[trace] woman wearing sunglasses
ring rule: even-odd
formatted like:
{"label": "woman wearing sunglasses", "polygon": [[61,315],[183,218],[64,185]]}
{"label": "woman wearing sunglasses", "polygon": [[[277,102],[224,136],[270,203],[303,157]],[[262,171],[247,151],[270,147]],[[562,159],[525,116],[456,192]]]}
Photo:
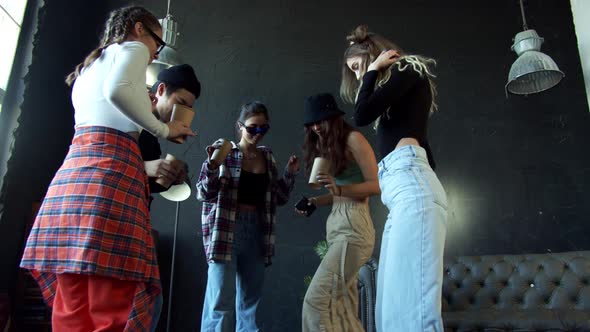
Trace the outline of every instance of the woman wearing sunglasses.
{"label": "woman wearing sunglasses", "polygon": [[211,162],[211,155],[216,148],[221,148],[223,142],[219,141],[206,148],[210,157],[203,163],[197,187],[199,200],[203,202],[202,211],[202,224],[203,240],[208,267],[208,277],[203,309],[201,327],[201,331],[260,331],[256,322],[256,314],[262,291],[265,266],[271,265],[271,259],[274,254],[276,207],[287,203],[294,184],[295,177],[299,170],[299,162],[296,156],[291,156],[283,175],[279,176],[275,160],[270,148],[258,145],[270,128],[267,108],[261,102],[251,102],[242,106],[239,118],[236,124],[240,139],[238,143],[231,142],[232,148],[221,165]]}
{"label": "woman wearing sunglasses", "polygon": [[[302,312],[302,331],[364,331],[358,316],[358,303],[357,280],[359,268],[370,258],[373,251],[375,236],[374,229],[368,206],[369,197],[380,193],[377,177],[377,165],[373,150],[363,135],[345,122],[343,118],[344,112],[339,109],[332,95],[328,94],[320,94],[306,98],[304,105],[304,116],[305,132],[304,155],[306,171],[309,175],[315,157],[323,157],[329,160],[331,165],[331,174],[318,174],[317,179],[330,193],[310,198],[308,204],[319,206],[333,206],[326,224],[326,239],[329,244],[329,248],[314,276],[305,295]],[[299,214],[308,215],[304,211],[296,209]]]}
{"label": "woman wearing sunglasses", "polygon": [[149,218],[147,179],[137,141],[140,131],[144,129],[161,138],[172,138],[194,134],[186,125],[173,121],[165,125],[151,113],[151,103],[145,88],[146,68],[151,61],[157,58],[163,43],[160,37],[163,31],[155,16],[143,7],[132,6],[113,10],[106,23],[101,42],[67,78],[66,82],[72,86],[72,101],[75,111],[75,134],[67,156],[50,185],[31,232],[22,258],[21,267],[29,269],[41,287],[46,303],[52,307],[52,327],[54,331],[147,331],[158,314],[154,301],[161,292],[159,274]]}

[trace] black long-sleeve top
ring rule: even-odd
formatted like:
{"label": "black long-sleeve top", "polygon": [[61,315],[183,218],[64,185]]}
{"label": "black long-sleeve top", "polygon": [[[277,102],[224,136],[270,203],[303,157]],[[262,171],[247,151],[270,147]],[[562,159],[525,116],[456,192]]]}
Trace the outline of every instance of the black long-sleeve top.
{"label": "black long-sleeve top", "polygon": [[391,78],[383,85],[375,89],[378,72],[374,70],[364,73],[362,85],[359,92],[354,113],[354,121],[357,126],[366,126],[372,123],[380,116],[381,117],[377,131],[377,136],[381,158],[386,156],[393,151],[400,140],[405,137],[411,137],[417,139],[420,145],[426,150],[430,165],[434,170],[435,164],[427,138],[427,128],[432,98],[429,81],[425,73],[422,77],[409,65],[404,71],[400,71],[398,66],[391,66]]}

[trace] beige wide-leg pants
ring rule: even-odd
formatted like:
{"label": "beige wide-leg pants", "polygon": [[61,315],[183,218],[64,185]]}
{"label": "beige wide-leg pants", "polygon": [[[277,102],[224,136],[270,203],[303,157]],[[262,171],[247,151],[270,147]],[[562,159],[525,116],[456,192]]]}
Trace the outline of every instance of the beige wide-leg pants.
{"label": "beige wide-leg pants", "polygon": [[302,330],[311,332],[324,331],[331,332],[344,331],[364,331],[358,316],[358,297],[357,284],[358,272],[361,266],[368,261],[373,252],[375,234],[367,203],[355,201],[345,198],[334,197],[332,212],[327,219],[327,240],[330,245],[328,252],[320,264],[305,295],[302,312]]}

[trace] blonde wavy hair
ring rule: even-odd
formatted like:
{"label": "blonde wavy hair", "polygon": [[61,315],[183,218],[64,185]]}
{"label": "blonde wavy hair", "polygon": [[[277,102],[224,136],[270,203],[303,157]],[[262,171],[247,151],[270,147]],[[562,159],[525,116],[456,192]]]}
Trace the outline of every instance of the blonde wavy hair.
{"label": "blonde wavy hair", "polygon": [[[381,87],[391,79],[392,68],[396,66],[399,71],[404,71],[410,69],[418,73],[421,77],[425,77],[428,79],[432,97],[432,101],[430,109],[431,114],[438,109],[435,98],[437,94],[436,86],[434,82],[435,75],[431,69],[436,65],[436,60],[422,55],[408,55],[398,46],[394,43],[379,35],[368,31],[367,25],[359,25],[346,38],[349,44],[343,55],[342,76],[340,88],[340,96],[345,102],[353,104],[356,103],[361,84],[347,64],[347,60],[353,57],[360,57],[362,60],[360,64],[362,74],[366,72],[369,65],[380,55],[382,51],[395,50],[400,54],[400,58],[389,67],[379,72],[376,87]],[[374,128],[378,127],[381,117],[384,116],[389,117],[389,108],[375,121]]]}

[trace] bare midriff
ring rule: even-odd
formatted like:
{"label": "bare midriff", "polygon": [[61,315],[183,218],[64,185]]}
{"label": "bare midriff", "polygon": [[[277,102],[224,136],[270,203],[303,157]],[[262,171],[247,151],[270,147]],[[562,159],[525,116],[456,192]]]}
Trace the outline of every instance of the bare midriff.
{"label": "bare midriff", "polygon": [[405,137],[401,139],[400,140],[396,146],[395,150],[404,146],[411,145],[420,146],[420,145],[417,139],[410,137]]}

